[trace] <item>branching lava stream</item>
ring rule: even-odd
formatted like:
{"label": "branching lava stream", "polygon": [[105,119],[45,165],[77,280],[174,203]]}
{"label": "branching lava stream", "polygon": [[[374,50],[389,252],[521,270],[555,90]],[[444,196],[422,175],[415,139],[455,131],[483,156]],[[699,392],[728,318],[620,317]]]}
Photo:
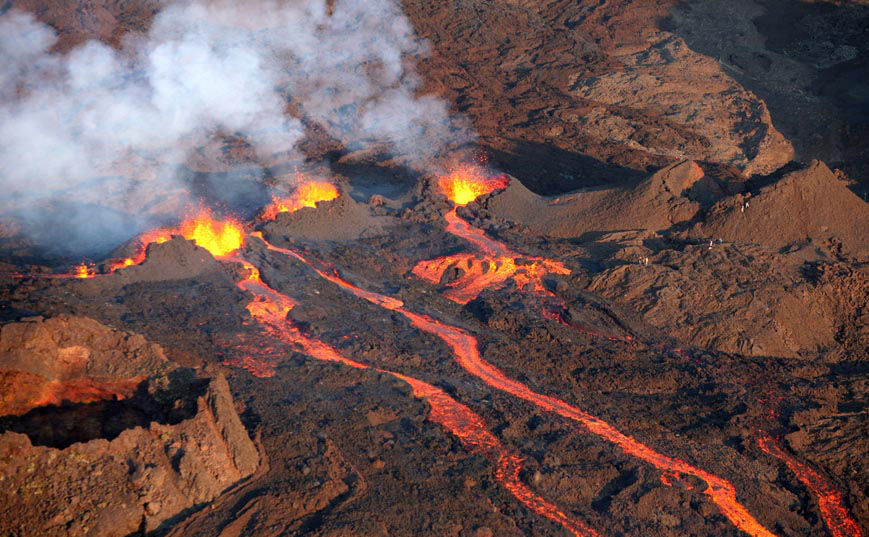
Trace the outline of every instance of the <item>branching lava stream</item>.
{"label": "branching lava stream", "polygon": [[[373,368],[342,356],[336,349],[322,342],[308,338],[285,318],[295,304],[293,300],[275,290],[262,281],[258,269],[241,257],[225,257],[221,260],[240,262],[249,272],[248,277],[238,283],[239,287],[253,294],[255,299],[246,306],[252,317],[260,322],[268,334],[288,344],[297,346],[306,354],[318,360],[337,363],[359,369],[371,369],[388,374],[409,384],[415,397],[425,400],[431,407],[429,419],[445,428],[473,452],[480,453],[496,464],[496,478],[515,497],[532,511],[559,524],[576,537],[599,537],[599,534],[581,522],[570,517],[526,487],[519,478],[522,458],[507,449],[487,430],[483,419],[469,408],[455,400],[439,388],[408,376],[379,368]],[[260,376],[270,376],[275,373],[269,364],[250,356],[229,364],[247,368],[254,374]],[[382,304],[386,307],[402,304],[398,302],[383,296]],[[376,299],[377,295],[370,293],[371,299]]]}
{"label": "branching lava stream", "polygon": [[553,397],[537,393],[518,381],[509,378],[497,368],[483,359],[478,350],[476,338],[463,330],[440,322],[427,316],[414,313],[405,309],[403,303],[396,299],[358,288],[334,274],[328,273],[316,266],[299,253],[293,250],[276,247],[266,242],[268,249],[296,258],[306,264],[322,277],[361,298],[403,315],[417,328],[440,338],[452,349],[454,357],[460,366],[489,386],[522,399],[545,411],[552,412],[582,425],[591,433],[618,446],[626,453],[649,463],[665,474],[673,476],[690,475],[703,481],[706,487],[702,492],[711,498],[725,516],[740,530],[755,537],[771,537],[775,535],[762,526],[736,498],[736,491],[732,484],[725,480],[681,461],[661,454],[610,425],[580,409]]}
{"label": "branching lava stream", "polygon": [[[449,283],[444,296],[458,303],[464,304],[475,297],[488,286],[497,287],[511,275],[521,289],[524,283],[532,282],[532,290],[538,292],[543,291],[539,277],[546,273],[569,274],[569,270],[561,264],[550,260],[536,259],[532,266],[541,267],[537,279],[523,280],[511,273],[510,262],[520,257],[506,245],[487,236],[482,230],[474,228],[457,215],[457,207],[445,214],[447,232],[466,240],[487,256],[496,256],[499,260],[497,264],[482,272],[472,269],[475,257],[469,254],[446,257],[420,263],[413,269],[413,273],[423,279],[435,283],[441,280],[445,271],[464,262],[469,269],[465,275]],[[781,449],[772,436],[763,432],[757,442],[763,451],[783,461],[799,480],[817,496],[822,516],[833,537],[862,537],[859,528],[843,506],[842,496],[833,485],[812,469]],[[464,168],[460,172],[441,178],[438,184],[447,197],[457,206],[464,205],[480,196],[507,186],[507,181],[501,178],[491,179],[486,177],[480,169]],[[544,309],[544,316],[563,324],[593,335],[611,340],[631,341],[632,337],[616,338],[577,326],[567,321],[560,311]],[[600,435],[616,441],[618,431],[612,430]],[[671,477],[669,469],[661,478],[665,485]],[[474,183],[472,187],[460,186],[468,182]],[[734,511],[729,517],[743,516]],[[676,469],[675,473],[690,473]],[[708,485],[714,489],[713,485],[707,480]],[[735,502],[735,494],[730,503]]]}
{"label": "branching lava stream", "polygon": [[475,245],[484,256],[466,253],[443,257],[418,263],[412,270],[413,274],[422,279],[436,284],[441,281],[445,272],[453,267],[461,271],[461,275],[449,283],[444,295],[455,302],[465,304],[474,299],[484,289],[502,287],[511,277],[519,288],[528,288],[537,292],[543,292],[542,277],[548,273],[565,275],[571,272],[562,263],[537,257],[522,256],[500,242],[490,238],[481,230],[473,228],[457,214],[457,208],[473,201],[478,197],[506,187],[510,180],[506,177],[487,178],[479,169],[465,165],[449,175],[439,179],[438,186],[456,206],[444,215],[447,232],[463,238]]}

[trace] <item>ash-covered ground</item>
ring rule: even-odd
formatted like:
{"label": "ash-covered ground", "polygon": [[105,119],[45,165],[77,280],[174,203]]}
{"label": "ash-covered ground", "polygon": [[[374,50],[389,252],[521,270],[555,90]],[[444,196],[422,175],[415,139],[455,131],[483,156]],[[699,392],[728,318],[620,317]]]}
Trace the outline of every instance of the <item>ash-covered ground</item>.
{"label": "ash-covered ground", "polygon": [[[869,206],[865,198],[867,10],[862,2],[743,2],[404,2],[401,8],[417,35],[430,43],[405,58],[418,64],[421,92],[433,92],[479,136],[432,159],[428,172],[406,153],[346,143],[289,94],[285,110],[305,126],[298,152],[266,155],[224,131],[187,156],[179,184],[211,211],[195,210],[82,258],[44,238],[67,236],[60,210],[34,235],[15,214],[0,216],[0,494],[0,533],[9,535],[338,536],[813,536],[858,537],[869,533]],[[0,19],[28,10],[57,31],[59,54],[93,38],[119,48],[125,36],[146,31],[163,4],[142,2],[34,3],[14,0],[0,9]],[[270,196],[287,176],[294,177],[286,199]],[[316,179],[332,187],[305,190]]]}

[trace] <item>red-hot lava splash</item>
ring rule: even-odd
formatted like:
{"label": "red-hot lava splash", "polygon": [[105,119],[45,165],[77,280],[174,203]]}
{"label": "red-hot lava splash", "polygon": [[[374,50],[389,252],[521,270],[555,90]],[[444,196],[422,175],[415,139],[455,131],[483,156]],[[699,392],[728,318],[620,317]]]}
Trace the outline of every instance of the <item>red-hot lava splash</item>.
{"label": "red-hot lava splash", "polygon": [[75,268],[75,278],[82,279],[86,279],[95,277],[95,272],[93,268],[84,263],[82,263]]}
{"label": "red-hot lava splash", "polygon": [[589,432],[620,447],[624,452],[652,464],[669,478],[662,481],[666,484],[671,477],[677,479],[684,475],[693,476],[706,484],[703,494],[709,496],[731,523],[742,531],[754,537],[771,537],[775,535],[762,526],[736,498],[735,488],[728,481],[678,460],[661,454],[610,425],[580,409],[553,397],[537,393],[525,385],[508,377],[494,366],[483,359],[479,352],[476,338],[461,329],[440,322],[429,317],[408,311],[401,301],[372,292],[360,289],[334,274],[330,274],[318,268],[298,252],[268,245],[269,249],[294,257],[304,262],[321,276],[359,297],[403,315],[416,327],[439,337],[450,347],[457,362],[463,368],[489,386],[532,403],[542,410],[552,412],[580,424]]}
{"label": "red-hot lava splash", "polygon": [[304,207],[316,207],[317,202],[335,200],[339,195],[337,188],[331,183],[323,181],[310,181],[302,184],[296,189],[292,196],[284,197],[273,197],[271,204],[264,209],[262,218],[269,220],[274,219],[279,213],[286,212],[294,212]]}
{"label": "red-hot lava splash", "polygon": [[544,292],[542,277],[547,274],[567,275],[571,272],[560,262],[534,257],[523,256],[513,251],[505,245],[486,236],[483,231],[473,228],[457,214],[457,207],[465,205],[481,196],[506,187],[510,180],[506,177],[488,177],[479,169],[470,166],[466,166],[438,180],[439,189],[457,206],[445,215],[447,232],[463,238],[475,245],[485,255],[481,256],[467,253],[448,256],[418,263],[412,270],[413,274],[422,279],[436,284],[442,281],[443,276],[449,269],[454,268],[460,271],[460,277],[448,283],[444,296],[460,304],[465,304],[480,294],[485,288],[501,288],[511,277],[519,288],[527,288],[536,292]]}
{"label": "red-hot lava splash", "polygon": [[[431,407],[430,419],[444,427],[471,450],[482,454],[497,464],[496,477],[508,491],[531,510],[559,524],[577,537],[598,537],[599,534],[581,522],[570,517],[526,487],[520,480],[521,458],[507,449],[487,430],[483,419],[469,408],[453,399],[441,389],[408,376],[379,368],[370,368],[391,375],[409,384],[415,396],[428,402]],[[344,357],[334,348],[322,342],[308,338],[285,318],[295,304],[292,299],[278,292],[262,281],[258,269],[243,259],[236,257],[225,259],[240,262],[249,272],[247,277],[237,285],[254,295],[254,300],[248,304],[247,308],[253,318],[259,321],[269,335],[291,345],[299,347],[305,354],[318,360],[337,363],[359,369],[369,369],[369,366]],[[247,368],[256,376],[267,377],[275,374],[270,363],[247,355],[244,359],[227,364]],[[384,296],[381,305],[399,307],[402,303]]]}
{"label": "red-hot lava splash", "polygon": [[438,185],[444,194],[456,205],[466,205],[481,196],[507,187],[509,181],[508,177],[489,177],[479,168],[469,165],[462,165],[448,175],[439,178]]}

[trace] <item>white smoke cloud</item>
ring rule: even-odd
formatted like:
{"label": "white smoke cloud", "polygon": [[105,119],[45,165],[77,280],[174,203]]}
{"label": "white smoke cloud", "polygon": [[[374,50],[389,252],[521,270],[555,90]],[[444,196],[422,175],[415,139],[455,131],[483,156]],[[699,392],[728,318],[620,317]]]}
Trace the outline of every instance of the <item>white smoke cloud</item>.
{"label": "white smoke cloud", "polygon": [[[92,40],[62,55],[50,52],[57,39],[53,30],[26,13],[11,11],[0,17],[0,163],[0,188],[4,193],[0,212],[14,212],[27,220],[40,222],[42,208],[74,203],[67,226],[67,247],[75,250],[77,239],[86,244],[118,242],[189,203],[189,185],[178,169],[196,148],[202,147],[218,132],[243,137],[264,160],[277,153],[291,154],[304,133],[301,122],[285,113],[288,98],[299,107],[305,117],[320,124],[352,150],[375,144],[425,161],[451,145],[467,141],[469,129],[450,115],[446,104],[435,97],[418,95],[419,80],[406,57],[425,49],[395,0],[336,0],[328,10],[325,0],[261,1],[240,3],[225,0],[173,2],[156,16],[147,35],[128,35],[119,50]],[[93,222],[112,222],[109,230]],[[81,222],[90,212],[92,221]]]}

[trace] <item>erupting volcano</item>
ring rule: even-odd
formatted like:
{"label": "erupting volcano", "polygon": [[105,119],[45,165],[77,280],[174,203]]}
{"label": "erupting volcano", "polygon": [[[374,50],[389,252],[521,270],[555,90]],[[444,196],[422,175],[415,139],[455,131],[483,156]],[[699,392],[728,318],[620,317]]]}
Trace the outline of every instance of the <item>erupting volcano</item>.
{"label": "erupting volcano", "polygon": [[496,190],[505,188],[510,181],[506,176],[491,177],[487,176],[482,168],[472,165],[462,165],[448,175],[440,177],[437,181],[438,186],[446,197],[457,206],[464,206],[480,197]]}
{"label": "erupting volcano", "polygon": [[10,0],[0,7],[0,158],[0,496],[0,535],[64,537],[416,536],[425,537],[866,537],[869,526],[869,312],[869,218],[866,128],[869,7],[864,2],[570,1],[534,2],[284,1],[48,2]]}
{"label": "erupting volcano", "polygon": [[222,257],[235,251],[242,247],[244,242],[244,230],[242,224],[234,219],[220,220],[214,218],[210,210],[201,208],[185,219],[174,229],[158,229],[150,230],[138,236],[136,252],[133,256],[110,264],[110,272],[139,264],[145,259],[147,246],[151,244],[161,244],[171,239],[172,235],[179,235],[189,240],[193,240],[198,246],[208,250],[214,257]]}

